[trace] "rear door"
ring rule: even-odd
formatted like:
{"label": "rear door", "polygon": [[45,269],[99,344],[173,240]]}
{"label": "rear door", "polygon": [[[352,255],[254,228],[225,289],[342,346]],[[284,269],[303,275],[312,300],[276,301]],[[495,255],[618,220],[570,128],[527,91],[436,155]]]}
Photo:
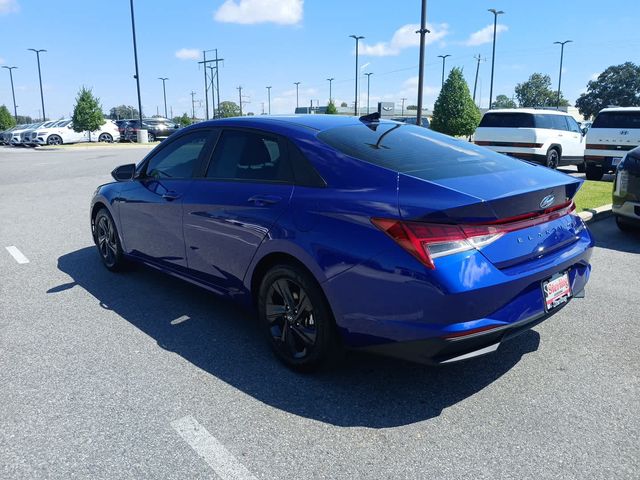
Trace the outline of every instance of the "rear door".
{"label": "rear door", "polygon": [[193,175],[210,150],[211,129],[200,129],[187,133],[156,149],[143,165],[139,177],[130,182],[124,183],[118,201],[120,221],[125,251],[151,262],[172,267],[187,267],[182,226],[183,200],[193,182]]}
{"label": "rear door", "polygon": [[286,144],[283,138],[263,131],[244,129],[224,129],[218,139],[210,164],[203,168],[201,179],[196,179],[184,198],[184,233],[189,269],[205,281],[228,291],[241,288],[244,275],[257,249],[269,231],[288,207],[293,190],[293,176]]}

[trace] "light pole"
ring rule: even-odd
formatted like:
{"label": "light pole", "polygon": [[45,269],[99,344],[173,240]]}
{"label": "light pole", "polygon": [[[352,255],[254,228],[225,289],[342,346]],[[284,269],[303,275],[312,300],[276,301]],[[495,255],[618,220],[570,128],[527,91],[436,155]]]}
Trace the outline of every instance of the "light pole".
{"label": "light pole", "polygon": [[479,53],[477,57],[473,56],[477,61],[477,65],[474,84],[473,97],[473,101],[475,105],[476,94],[478,79],[480,63],[482,61],[486,61],[486,59],[482,59],[481,55]]}
{"label": "light pole", "polygon": [[8,69],[10,74],[10,80],[11,84],[12,94],[14,109],[14,118],[17,124],[17,108],[15,99],[14,86],[12,75],[12,70],[17,68],[19,67],[11,66],[13,67],[6,66],[1,67],[7,69]]}
{"label": "light pole", "polygon": [[561,42],[559,41],[554,42],[554,44],[558,44],[561,45],[560,67],[559,74],[558,88],[557,97],[557,108],[558,110],[560,105],[561,91],[562,68],[563,62],[563,53],[565,44],[570,43],[572,43],[572,40],[566,40]]}
{"label": "light pole", "polygon": [[355,39],[356,43],[355,62],[355,93],[354,112],[355,116],[358,116],[358,85],[359,69],[358,65],[359,47],[359,40],[364,39],[364,36],[350,35],[350,39],[351,38]]}
{"label": "light pole", "polygon": [[237,89],[239,92],[239,104],[240,114],[241,118],[243,116],[242,107],[242,86],[238,86]]}
{"label": "light pole", "polygon": [[447,57],[452,56],[449,54],[445,54],[447,55],[438,55],[439,58],[442,58],[442,86],[444,85],[445,69],[445,62]]}
{"label": "light pole", "polygon": [[325,79],[329,82],[329,103],[333,102],[332,101],[332,82],[334,79],[333,77]]}
{"label": "light pole", "polygon": [[421,9],[421,29],[415,32],[420,34],[419,73],[418,90],[417,113],[416,124],[421,126],[422,122],[423,91],[424,75],[424,64],[425,42],[425,37],[426,33],[430,33],[426,26],[426,18],[427,2],[426,0],[422,0]]}
{"label": "light pole", "polygon": [[139,71],[138,65],[137,48],[136,35],[135,30],[134,9],[133,0],[130,0],[131,19],[132,25],[133,45],[134,49],[135,71],[136,71],[135,76],[137,87],[137,92],[139,111],[139,116],[140,128],[142,128],[142,108],[140,88]]}
{"label": "light pole", "polygon": [[367,114],[371,113],[370,112],[370,76],[374,74],[372,72],[370,73],[365,73],[365,74],[367,77]]}
{"label": "light pole", "polygon": [[41,75],[41,70],[39,57],[39,53],[43,52],[47,52],[47,50],[43,49],[34,49],[30,48],[29,51],[32,51],[36,53],[37,59],[38,69],[39,79],[41,98],[42,111],[42,115],[43,121],[46,117],[44,103],[43,95],[43,91]]}
{"label": "light pole", "polygon": [[298,109],[299,105],[299,84],[302,82],[294,82],[294,83],[296,86],[296,110]]}
{"label": "light pole", "polygon": [[165,118],[169,118],[167,116],[167,110],[166,93],[165,82],[170,78],[166,77],[157,77],[162,81],[163,87],[164,109],[165,114]]}
{"label": "light pole", "polygon": [[497,33],[497,19],[498,15],[506,13],[504,11],[493,9],[488,9],[494,16],[493,44],[492,51],[492,60],[491,75],[490,88],[489,109],[493,108],[492,107],[494,74],[495,58],[496,31]]}
{"label": "light pole", "polygon": [[271,98],[270,94],[272,86],[267,86],[266,88],[268,92],[268,113],[270,116],[271,112]]}
{"label": "light pole", "polygon": [[401,112],[401,116],[405,115],[404,114],[404,108],[405,102],[407,99],[408,98],[404,97],[402,99],[401,97],[402,103]]}

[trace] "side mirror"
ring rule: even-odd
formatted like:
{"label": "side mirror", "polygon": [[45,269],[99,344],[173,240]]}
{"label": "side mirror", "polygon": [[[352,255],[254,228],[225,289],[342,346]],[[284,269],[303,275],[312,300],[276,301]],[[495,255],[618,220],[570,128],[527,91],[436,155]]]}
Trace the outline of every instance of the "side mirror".
{"label": "side mirror", "polygon": [[588,129],[587,127],[583,127],[581,130],[583,136],[585,136],[587,133]]}
{"label": "side mirror", "polygon": [[115,168],[111,173],[112,177],[118,182],[127,181],[131,180],[134,176],[136,167],[135,164],[126,164]]}

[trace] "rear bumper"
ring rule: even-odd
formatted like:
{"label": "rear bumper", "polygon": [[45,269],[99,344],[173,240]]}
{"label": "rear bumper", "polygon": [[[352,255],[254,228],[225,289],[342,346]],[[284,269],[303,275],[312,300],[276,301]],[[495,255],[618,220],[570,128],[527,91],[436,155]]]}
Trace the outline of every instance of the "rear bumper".
{"label": "rear bumper", "polygon": [[[612,213],[619,216],[622,216],[629,219],[637,221],[640,225],[640,202],[624,201],[623,203],[619,204],[614,203],[612,206]],[[614,197],[614,201],[616,200]]]}

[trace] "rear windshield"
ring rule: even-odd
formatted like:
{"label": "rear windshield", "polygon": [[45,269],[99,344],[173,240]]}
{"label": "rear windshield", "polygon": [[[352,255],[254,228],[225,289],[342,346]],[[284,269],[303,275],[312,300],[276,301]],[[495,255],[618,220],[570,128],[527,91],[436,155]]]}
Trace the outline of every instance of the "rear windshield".
{"label": "rear windshield", "polygon": [[467,141],[457,140],[421,127],[403,124],[381,123],[366,125],[354,125],[334,128],[319,133],[318,138],[342,153],[369,163],[427,180],[434,180],[448,178],[486,174],[525,168],[525,162],[511,158],[477,146]]}
{"label": "rear windshield", "polygon": [[534,128],[534,117],[532,114],[522,113],[486,113],[483,117],[480,123],[479,127],[491,127],[514,128]]}
{"label": "rear windshield", "polygon": [[602,112],[597,115],[591,127],[592,128],[605,128],[636,129],[640,129],[640,111],[633,111],[631,112]]}

